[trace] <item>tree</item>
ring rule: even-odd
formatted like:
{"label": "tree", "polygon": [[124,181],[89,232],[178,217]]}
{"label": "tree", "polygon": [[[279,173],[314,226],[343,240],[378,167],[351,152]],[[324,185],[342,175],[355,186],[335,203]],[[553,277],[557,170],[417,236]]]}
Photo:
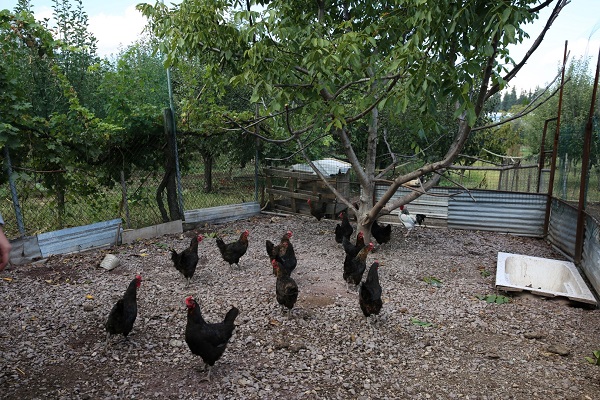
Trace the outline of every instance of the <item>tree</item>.
{"label": "tree", "polygon": [[[589,113],[589,106],[591,102],[594,79],[589,68],[589,58],[573,59],[567,66],[565,73],[566,82],[563,95],[559,146],[558,151],[558,156],[561,160],[562,168],[566,169],[580,162],[583,150],[584,134],[585,127]],[[535,113],[528,114],[523,120],[524,142],[535,152],[539,152],[542,134],[542,128],[545,120],[556,117],[558,108],[558,98],[552,98],[538,108]],[[590,158],[590,168],[594,167],[600,177],[600,138],[598,134],[600,128],[595,123]],[[552,150],[555,125],[552,125],[547,133],[545,147]],[[553,89],[558,90],[559,83],[555,83]],[[573,172],[578,173],[579,168],[572,168]],[[600,180],[596,183],[600,189]]]}
{"label": "tree", "polygon": [[229,132],[224,129],[223,114],[235,119],[247,119],[253,116],[248,101],[250,94],[247,88],[234,88],[225,84],[225,80],[211,81],[206,65],[199,58],[191,58],[179,63],[174,72],[176,81],[181,82],[176,85],[174,90],[178,108],[182,117],[178,129],[182,143],[182,152],[187,152],[188,159],[194,149],[200,153],[204,166],[204,192],[208,193],[213,191],[212,177],[214,164],[218,156],[222,154],[227,154],[230,161],[243,165],[254,157],[254,145],[249,142],[249,138],[242,138],[238,134]]}
{"label": "tree", "polygon": [[[161,3],[138,5],[139,9],[151,20],[151,28],[158,37],[169,64],[190,56],[201,56],[211,65],[215,80],[221,68],[226,66],[236,73],[231,83],[253,86],[252,101],[262,106],[258,121],[270,120],[267,128],[261,123],[261,138],[279,143],[294,143],[318,176],[327,183],[308,155],[307,147],[315,136],[327,135],[337,142],[353,168],[361,187],[361,197],[356,204],[329,185],[340,201],[356,214],[360,229],[369,237],[372,220],[413,200],[434,186],[466,145],[472,129],[482,115],[486,101],[501,89],[514,77],[543,39],[545,33],[567,1],[557,0],[547,25],[523,60],[516,63],[510,58],[507,47],[522,40],[526,35],[521,26],[536,19],[540,10],[551,5],[553,1],[521,0],[490,2],[482,0],[450,1],[326,1],[306,2],[298,0],[252,1],[207,1],[184,1],[170,9]],[[375,183],[398,164],[396,158],[381,171],[377,171],[377,149],[385,131],[381,117],[384,112],[399,113],[412,106],[424,114],[437,112],[437,104],[452,103],[456,129],[444,154],[436,160],[428,161],[411,171],[394,177],[388,189],[377,203],[373,202]],[[389,201],[402,184],[425,175],[432,175],[422,189]],[[364,157],[359,158],[351,136],[356,127],[365,127]],[[244,133],[253,133],[257,120],[238,124]],[[273,140],[283,130],[288,138]]]}

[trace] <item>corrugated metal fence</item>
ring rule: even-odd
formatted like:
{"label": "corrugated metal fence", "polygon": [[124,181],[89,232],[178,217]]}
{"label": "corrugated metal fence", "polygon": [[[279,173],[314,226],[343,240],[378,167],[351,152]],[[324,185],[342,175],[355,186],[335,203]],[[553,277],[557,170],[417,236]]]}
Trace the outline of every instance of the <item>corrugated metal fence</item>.
{"label": "corrugated metal fence", "polygon": [[[520,193],[482,190],[471,190],[467,192],[461,192],[455,189],[437,188],[410,203],[409,207],[412,214],[423,213],[429,217],[446,220],[448,228],[455,229],[479,230],[542,238],[544,234],[544,224],[547,196],[543,194]],[[575,237],[577,222],[577,209],[562,201],[552,198],[547,240],[572,260],[575,255]],[[597,293],[600,293],[600,226],[594,218],[588,216],[586,219],[583,255],[580,267]],[[375,200],[381,199],[387,185],[378,185],[376,189]],[[401,187],[391,199],[397,198],[409,193],[410,189]],[[397,222],[397,210],[390,215],[383,218],[384,222]]]}
{"label": "corrugated metal fence", "polygon": [[600,240],[599,235],[600,231],[600,227],[597,221],[588,216],[586,219],[586,225],[581,268],[593,287],[595,288],[596,293],[600,293]]}
{"label": "corrugated metal fence", "polygon": [[536,194],[473,190],[468,193],[460,193],[450,198],[448,209],[448,227],[455,229],[479,230],[509,233],[524,236],[542,237],[543,233],[543,225],[546,203],[546,195]]}
{"label": "corrugated metal fence", "polygon": [[552,199],[549,225],[548,230],[548,240],[561,251],[570,257],[574,257],[575,253],[575,236],[577,225],[577,210],[566,203],[556,199]]}

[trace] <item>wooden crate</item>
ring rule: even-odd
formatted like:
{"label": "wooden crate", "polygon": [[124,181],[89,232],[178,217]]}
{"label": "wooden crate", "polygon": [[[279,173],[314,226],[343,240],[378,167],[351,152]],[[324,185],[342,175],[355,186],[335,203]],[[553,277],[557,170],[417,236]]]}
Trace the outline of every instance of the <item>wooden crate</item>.
{"label": "wooden crate", "polygon": [[[269,205],[271,210],[289,213],[310,215],[310,210],[308,204],[306,203],[308,199],[320,203],[324,201],[327,205],[326,213],[328,218],[346,208],[345,204],[337,202],[337,198],[319,177],[313,174],[302,172],[292,171],[282,168],[270,167],[264,169],[266,180],[266,192],[268,197]],[[349,196],[350,191],[349,178],[349,173],[332,176],[327,181],[345,196]],[[276,184],[277,177],[280,182],[284,180],[284,184]]]}

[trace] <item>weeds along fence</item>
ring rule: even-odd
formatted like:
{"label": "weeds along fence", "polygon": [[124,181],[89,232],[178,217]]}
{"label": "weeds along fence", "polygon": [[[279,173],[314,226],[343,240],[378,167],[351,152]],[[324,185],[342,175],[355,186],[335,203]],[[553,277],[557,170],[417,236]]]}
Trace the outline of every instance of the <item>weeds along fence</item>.
{"label": "weeds along fence", "polygon": [[[148,169],[135,168],[127,173],[109,180],[98,178],[98,171],[103,167],[91,166],[87,169],[80,166],[76,169],[65,168],[58,171],[39,171],[31,167],[26,160],[6,157],[6,150],[4,158],[5,172],[3,178],[4,183],[0,188],[0,210],[5,222],[4,230],[9,238],[27,236],[119,218],[123,219],[124,227],[135,229],[164,223],[157,200],[157,191],[165,175],[165,166],[161,165]],[[231,161],[227,154],[216,155],[212,161],[212,171],[206,171],[202,154],[186,151],[181,174],[181,203],[184,211],[254,201],[259,180],[253,161],[243,166]],[[165,204],[167,196],[163,193],[162,197]],[[140,149],[139,157],[146,149]],[[109,160],[112,164],[118,160]]]}

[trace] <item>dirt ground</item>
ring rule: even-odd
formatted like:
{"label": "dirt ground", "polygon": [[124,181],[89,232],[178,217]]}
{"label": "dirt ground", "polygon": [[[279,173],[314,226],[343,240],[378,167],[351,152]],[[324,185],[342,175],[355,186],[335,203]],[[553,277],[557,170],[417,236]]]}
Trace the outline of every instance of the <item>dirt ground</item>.
{"label": "dirt ground", "polygon": [[[403,226],[394,225],[392,241],[368,256],[368,263],[379,260],[384,304],[379,321],[366,321],[359,308],[356,290],[347,291],[342,275],[343,250],[334,240],[333,230],[337,221],[317,221],[311,217],[262,215],[254,218],[200,229],[207,237],[199,246],[201,260],[190,287],[171,264],[168,248],[185,249],[193,232],[150,239],[105,250],[50,257],[32,265],[8,267],[0,276],[0,390],[2,399],[335,399],[600,399],[600,367],[585,360],[600,348],[600,311],[561,299],[550,299],[528,294],[504,293],[494,290],[497,252],[509,252],[556,259],[564,258],[542,240],[500,234],[421,227],[405,239]],[[234,334],[222,358],[214,365],[211,382],[200,381],[206,374],[201,359],[191,354],[183,338],[187,318],[183,299],[190,294],[196,297],[208,322],[219,322],[233,304],[240,309]],[[292,275],[299,285],[300,295],[291,319],[281,313],[275,298],[275,279],[265,251],[265,239],[277,241],[286,230],[291,230],[299,264]],[[139,316],[127,343],[114,336],[107,346],[103,325],[110,310],[137,272],[144,278],[138,293]],[[222,261],[215,244],[214,233],[231,242],[245,229],[250,230],[250,245],[239,269]],[[120,266],[109,272],[98,267],[107,252],[119,256]],[[493,294],[506,295],[510,301],[504,304],[489,303],[479,298]]]}

